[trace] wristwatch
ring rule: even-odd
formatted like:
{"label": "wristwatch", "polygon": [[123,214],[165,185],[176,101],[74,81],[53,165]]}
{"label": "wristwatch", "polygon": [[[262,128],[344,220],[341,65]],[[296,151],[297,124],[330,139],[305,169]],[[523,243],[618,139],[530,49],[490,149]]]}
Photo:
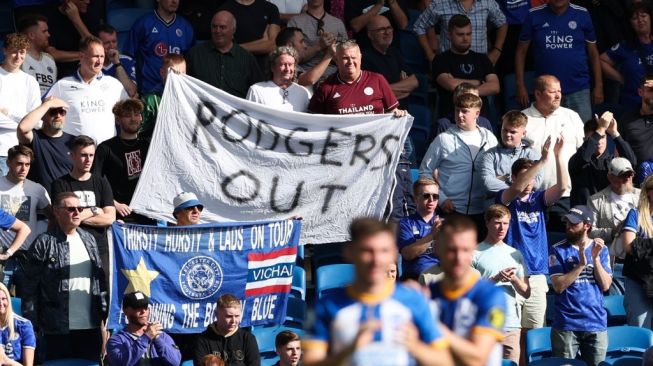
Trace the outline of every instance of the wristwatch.
{"label": "wristwatch", "polygon": [[90,208],[90,209],[92,213],[93,217],[98,215],[98,211],[97,207],[93,206],[91,207]]}

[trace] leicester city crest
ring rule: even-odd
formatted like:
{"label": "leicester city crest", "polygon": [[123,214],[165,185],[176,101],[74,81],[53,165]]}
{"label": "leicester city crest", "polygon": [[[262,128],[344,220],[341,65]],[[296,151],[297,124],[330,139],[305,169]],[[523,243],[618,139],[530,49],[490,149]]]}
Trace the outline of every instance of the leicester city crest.
{"label": "leicester city crest", "polygon": [[221,287],[223,279],[223,273],[221,268],[217,261],[210,257],[204,256],[199,256],[191,258],[182,267],[179,274],[179,284],[184,295],[191,299],[204,299],[213,296]]}

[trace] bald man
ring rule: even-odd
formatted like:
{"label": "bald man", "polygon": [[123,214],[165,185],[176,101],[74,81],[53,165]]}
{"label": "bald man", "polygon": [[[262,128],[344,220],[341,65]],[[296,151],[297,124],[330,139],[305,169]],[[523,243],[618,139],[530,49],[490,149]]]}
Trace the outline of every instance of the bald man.
{"label": "bald man", "polygon": [[[552,142],[561,136],[565,138],[565,145],[561,153],[565,169],[571,157],[582,144],[584,140],[583,122],[577,112],[560,106],[562,96],[560,82],[554,75],[543,75],[536,78],[534,85],[534,93],[535,101],[532,106],[522,111],[528,118],[525,138],[536,151],[541,151],[543,143],[551,136]],[[551,231],[564,232],[565,230],[561,218],[569,211],[570,203],[571,182],[564,189],[562,197],[557,203],[549,207],[547,212],[548,218],[547,228]],[[556,184],[557,178],[555,160],[550,158],[542,169],[542,178],[535,190],[545,190]]]}
{"label": "bald man", "polygon": [[254,56],[249,52],[237,44],[233,40],[237,25],[234,17],[229,11],[218,11],[211,20],[211,41],[198,44],[187,53],[187,69],[189,74],[228,93],[241,98],[245,97],[250,86],[263,80],[263,75]]}

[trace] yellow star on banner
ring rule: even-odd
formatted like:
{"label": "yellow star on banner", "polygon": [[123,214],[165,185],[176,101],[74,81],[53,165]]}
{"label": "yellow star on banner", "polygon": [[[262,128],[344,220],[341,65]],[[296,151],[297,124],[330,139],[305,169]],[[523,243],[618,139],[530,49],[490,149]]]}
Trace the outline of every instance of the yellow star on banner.
{"label": "yellow star on banner", "polygon": [[148,270],[145,264],[143,257],[142,256],[136,268],[137,269],[121,269],[121,271],[127,279],[128,279],[129,283],[124,293],[128,293],[136,291],[140,291],[150,298],[151,295],[150,284],[159,274],[159,272],[155,271]]}

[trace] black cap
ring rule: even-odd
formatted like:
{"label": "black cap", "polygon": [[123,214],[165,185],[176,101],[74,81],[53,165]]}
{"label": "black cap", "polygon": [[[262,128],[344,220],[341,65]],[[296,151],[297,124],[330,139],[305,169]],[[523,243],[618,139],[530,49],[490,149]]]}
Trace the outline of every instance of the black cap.
{"label": "black cap", "polygon": [[575,225],[581,222],[592,222],[592,212],[587,206],[583,205],[577,205],[570,209],[568,213],[563,217],[563,221],[565,220],[570,222],[570,223]]}
{"label": "black cap", "polygon": [[130,307],[136,309],[144,308],[148,307],[149,303],[149,299],[143,292],[139,291],[128,293],[123,297],[123,302],[122,304],[123,308]]}

